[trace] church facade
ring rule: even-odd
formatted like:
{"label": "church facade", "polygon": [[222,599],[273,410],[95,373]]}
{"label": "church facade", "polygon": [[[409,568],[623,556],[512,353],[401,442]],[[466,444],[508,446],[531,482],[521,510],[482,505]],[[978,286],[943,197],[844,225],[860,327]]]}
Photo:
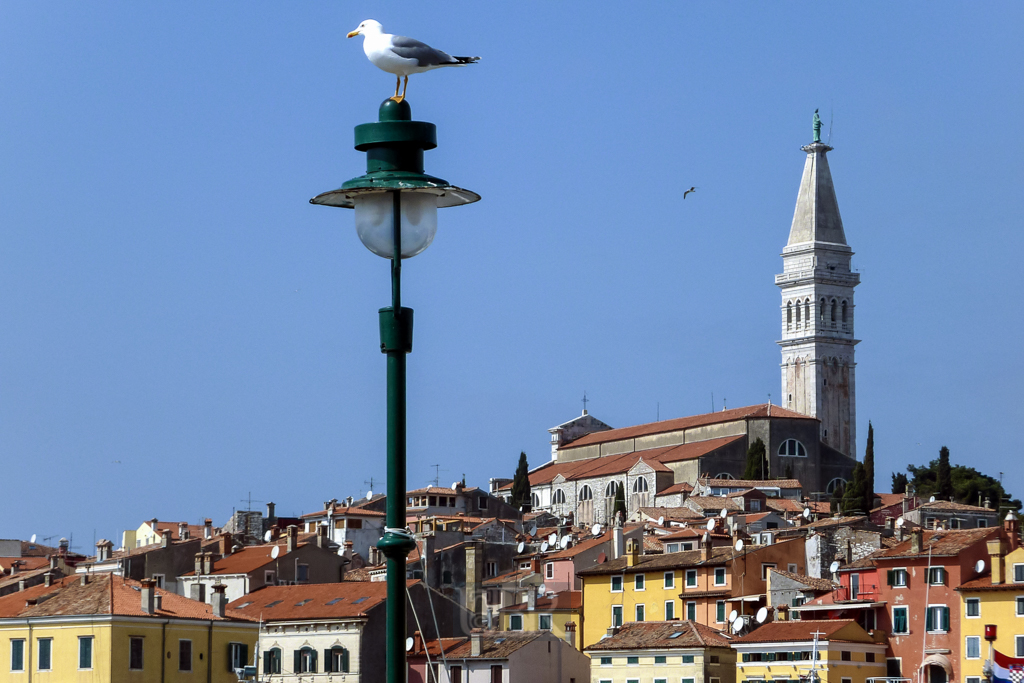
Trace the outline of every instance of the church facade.
{"label": "church facade", "polygon": [[847,244],[826,155],[832,148],[821,142],[816,113],[815,140],[801,149],[807,154],[787,246],[783,251],[783,273],[775,277],[782,294],[782,406],[765,404],[615,429],[587,413],[551,429],[552,460],[529,473],[534,509],[574,518],[577,524],[610,524],[617,488],[623,490],[628,518],[638,518],[641,508],[667,504],[669,496],[705,477],[743,479],[747,449],[760,438],[768,451],[760,479],[799,479],[805,499],[825,497],[850,479],[856,462],[854,328],[854,291],[860,276],[851,269],[852,250]]}

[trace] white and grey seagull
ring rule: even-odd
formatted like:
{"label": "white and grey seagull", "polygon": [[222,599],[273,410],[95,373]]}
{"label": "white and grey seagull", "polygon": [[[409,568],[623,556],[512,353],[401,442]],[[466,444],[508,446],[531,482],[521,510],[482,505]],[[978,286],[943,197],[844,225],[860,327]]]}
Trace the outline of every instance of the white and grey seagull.
{"label": "white and grey seagull", "polygon": [[[450,55],[411,38],[384,33],[381,24],[374,20],[365,20],[354,30],[347,34],[348,39],[360,35],[364,36],[363,50],[370,62],[382,70],[395,75],[397,79],[395,95],[391,99],[400,102],[405,98],[409,75],[447,66],[463,66],[479,61],[479,57],[462,57]],[[401,95],[398,94],[404,76],[405,84]]]}

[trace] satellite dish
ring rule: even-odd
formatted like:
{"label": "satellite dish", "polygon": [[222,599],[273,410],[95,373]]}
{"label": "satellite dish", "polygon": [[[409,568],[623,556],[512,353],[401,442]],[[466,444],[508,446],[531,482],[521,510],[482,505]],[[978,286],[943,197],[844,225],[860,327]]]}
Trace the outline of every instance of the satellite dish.
{"label": "satellite dish", "polygon": [[530,529],[527,533],[531,536],[535,536],[537,532],[537,526],[535,523]]}
{"label": "satellite dish", "polygon": [[929,502],[935,502],[936,498],[934,495],[932,495],[929,500]]}
{"label": "satellite dish", "polygon": [[337,552],[338,556],[344,557],[344,549],[343,547],[339,547]]}
{"label": "satellite dish", "polygon": [[269,529],[264,535],[264,542],[268,543],[271,541],[272,537],[272,533]]}
{"label": "satellite dish", "polygon": [[767,618],[768,612],[767,607],[761,607],[756,614],[756,618],[757,622],[763,624]]}
{"label": "satellite dish", "polygon": [[32,534],[32,535],[30,538],[30,542],[31,544],[35,544],[37,537],[37,535],[36,534]]}
{"label": "satellite dish", "polygon": [[373,495],[373,491],[372,490],[368,490],[366,494],[366,500],[372,500]]}
{"label": "satellite dish", "polygon": [[901,528],[904,526],[905,522],[905,518],[901,516],[896,519],[895,525],[897,528]]}
{"label": "satellite dish", "polygon": [[658,519],[658,525],[663,527],[665,520],[664,516],[660,516]]}
{"label": "satellite dish", "polygon": [[599,524],[594,524],[592,528],[591,527],[591,532],[593,536],[599,536],[601,533],[601,525]]}
{"label": "satellite dish", "polygon": [[538,588],[538,591],[540,595],[542,595],[546,594],[546,585],[542,583]]}
{"label": "satellite dish", "polygon": [[713,531],[715,527],[715,523],[716,523],[714,519],[709,519],[706,525],[706,529],[709,531]]}
{"label": "satellite dish", "polygon": [[734,548],[735,548],[736,552],[740,552],[743,550],[744,544],[743,540],[742,539],[738,539],[735,544]]}
{"label": "satellite dish", "polygon": [[272,559],[276,559],[279,557],[280,553],[280,546],[275,545],[272,549],[270,554],[271,558]]}
{"label": "satellite dish", "polygon": [[984,571],[985,567],[985,562],[983,559],[979,559],[976,564],[975,567],[976,572],[980,574]]}
{"label": "satellite dish", "polygon": [[743,629],[744,625],[743,619],[738,617],[731,625],[731,629],[734,634],[737,634]]}
{"label": "satellite dish", "polygon": [[460,485],[460,482],[456,481],[457,482],[453,482],[451,486],[451,489],[454,490]]}
{"label": "satellite dish", "polygon": [[525,544],[524,542],[520,542],[517,547],[517,552],[518,554],[522,554],[525,548]]}
{"label": "satellite dish", "polygon": [[830,566],[829,568],[831,573],[836,573],[840,567],[840,565],[839,561],[834,561]]}
{"label": "satellite dish", "polygon": [[558,542],[558,538],[557,534],[553,533],[551,534],[550,534],[548,538],[548,542],[549,546],[554,546]]}
{"label": "satellite dish", "polygon": [[810,518],[811,514],[811,512],[809,508],[804,508],[803,512],[802,513],[803,518],[808,519]]}
{"label": "satellite dish", "polygon": [[727,509],[723,508],[721,511],[719,516],[724,519],[725,518],[726,518],[728,513]]}
{"label": "satellite dish", "polygon": [[559,543],[560,548],[564,550],[568,547],[571,540],[570,537],[566,536],[564,537],[563,537]]}
{"label": "satellite dish", "polygon": [[735,609],[730,612],[729,619],[729,623],[730,623],[734,622],[737,618],[738,617],[738,613]]}
{"label": "satellite dish", "polygon": [[540,550],[542,553],[547,551],[549,547],[547,541],[543,541],[541,545]]}
{"label": "satellite dish", "polygon": [[414,640],[412,637],[408,637],[405,642],[405,648],[406,652],[408,652],[412,651],[414,644]]}

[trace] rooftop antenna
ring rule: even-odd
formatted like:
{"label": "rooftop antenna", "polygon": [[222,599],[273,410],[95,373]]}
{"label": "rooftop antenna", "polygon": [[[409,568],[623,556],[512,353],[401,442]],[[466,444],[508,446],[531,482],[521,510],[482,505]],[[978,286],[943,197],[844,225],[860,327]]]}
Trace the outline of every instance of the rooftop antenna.
{"label": "rooftop antenna", "polygon": [[711,401],[712,413],[715,412],[715,403],[713,394],[713,390],[711,393]]}
{"label": "rooftop antenna", "polygon": [[368,481],[364,481],[364,484],[368,485],[369,489],[372,490],[375,488],[374,483],[375,485],[375,480],[371,475],[371,477]]}
{"label": "rooftop antenna", "polygon": [[590,400],[588,399],[586,395],[586,391],[584,390],[582,401],[584,407],[583,408],[583,415],[587,415],[588,413],[587,408],[587,404]]}
{"label": "rooftop antenna", "polygon": [[251,491],[249,491],[247,499],[243,499],[239,502],[243,502],[247,503],[246,511],[252,511],[252,502],[264,502],[266,501],[256,500],[254,501],[251,497]]}
{"label": "rooftop antenna", "polygon": [[728,409],[727,408],[726,402],[727,400],[724,396],[723,398],[723,412]]}
{"label": "rooftop antenna", "polygon": [[441,469],[439,464],[434,464],[429,466],[435,468],[435,477],[433,480],[435,487],[439,487],[440,477],[439,475],[441,471],[447,472],[447,469]]}
{"label": "rooftop antenna", "polygon": [[660,421],[660,400],[657,404],[656,421]]}

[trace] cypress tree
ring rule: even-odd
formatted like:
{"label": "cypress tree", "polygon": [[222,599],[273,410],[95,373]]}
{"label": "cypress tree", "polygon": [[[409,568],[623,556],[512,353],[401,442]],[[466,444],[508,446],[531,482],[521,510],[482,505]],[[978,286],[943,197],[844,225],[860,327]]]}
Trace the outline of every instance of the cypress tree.
{"label": "cypress tree", "polygon": [[622,514],[623,523],[625,521],[627,512],[626,511],[626,507],[624,495],[624,485],[620,483],[616,485],[616,491],[614,499],[613,511],[613,515],[616,519],[620,511]]}
{"label": "cypress tree", "polygon": [[528,474],[528,464],[525,452],[521,452],[518,464],[513,481],[510,499],[512,505],[517,509],[523,510],[524,508],[529,511],[531,504],[531,491]]}
{"label": "cypress tree", "polygon": [[763,479],[766,472],[766,450],[765,445],[761,438],[757,438],[749,447],[747,453],[746,465],[743,479],[754,480]]}
{"label": "cypress tree", "polygon": [[863,509],[866,514],[873,508],[875,493],[874,449],[873,426],[869,420],[869,425],[865,455],[863,464],[866,483],[864,498]]}
{"label": "cypress tree", "polygon": [[845,514],[861,512],[867,513],[862,508],[864,503],[867,484],[865,468],[863,463],[857,463],[853,471],[852,481],[847,484],[841,500],[841,512]]}
{"label": "cypress tree", "polygon": [[949,449],[944,446],[940,450],[938,464],[936,468],[936,488],[935,493],[938,499],[947,501],[952,499],[953,493],[953,486],[951,469],[949,457]]}

